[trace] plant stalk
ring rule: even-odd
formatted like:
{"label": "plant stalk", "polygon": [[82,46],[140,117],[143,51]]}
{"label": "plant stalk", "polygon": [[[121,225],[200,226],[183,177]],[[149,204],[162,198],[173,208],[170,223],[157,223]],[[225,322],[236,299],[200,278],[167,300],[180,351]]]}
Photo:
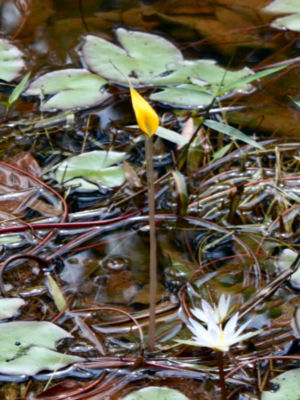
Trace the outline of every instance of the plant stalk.
{"label": "plant stalk", "polygon": [[219,377],[219,386],[221,390],[221,399],[223,400],[227,400],[227,397],[225,383],[224,367],[223,356],[223,352],[221,351],[217,351],[216,350],[218,359]]}
{"label": "plant stalk", "polygon": [[157,284],[157,248],[156,237],[155,214],[155,193],[154,182],[153,159],[153,142],[151,136],[147,136],[145,139],[145,147],[146,151],[145,154],[147,174],[148,194],[149,219],[150,235],[150,259],[149,263],[150,277],[150,291],[149,295],[150,299],[149,324],[149,329],[148,348],[150,352],[153,352],[155,343],[155,314],[156,306]]}

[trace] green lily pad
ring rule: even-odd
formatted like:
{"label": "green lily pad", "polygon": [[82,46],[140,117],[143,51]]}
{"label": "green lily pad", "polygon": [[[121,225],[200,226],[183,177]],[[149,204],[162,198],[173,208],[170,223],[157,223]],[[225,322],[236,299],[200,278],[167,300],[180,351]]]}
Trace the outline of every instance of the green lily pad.
{"label": "green lily pad", "polygon": [[[277,267],[279,273],[283,271],[288,268],[290,268],[293,263],[296,259],[298,253],[290,249],[284,249],[280,255],[276,263],[276,267]],[[297,288],[300,289],[300,268],[299,268],[291,275],[290,280],[291,285],[292,285]]]}
{"label": "green lily pad", "polygon": [[112,81],[128,85],[128,78],[133,85],[142,86],[152,86],[176,84],[190,83],[192,78],[197,79],[197,84],[203,85],[204,84],[219,84],[224,77],[226,85],[249,74],[252,71],[247,68],[238,71],[228,71],[223,68],[216,65],[215,61],[211,60],[184,60],[182,53],[170,42],[160,36],[142,32],[130,31],[123,28],[116,29],[116,36],[123,48],[101,38],[91,35],[85,36],[82,48],[82,55],[84,64],[94,72]]}
{"label": "green lily pad", "polygon": [[262,9],[265,11],[273,13],[299,13],[300,9],[299,0],[275,0]]}
{"label": "green lily pad", "polygon": [[275,378],[271,380],[271,384],[274,385],[274,389],[269,391],[263,391],[262,393],[261,400],[299,400],[300,396],[300,384],[299,386],[300,378],[300,368],[290,370],[279,375]]}
{"label": "green lily pad", "polygon": [[[125,180],[125,175],[123,166],[112,166],[115,164],[120,162],[125,159],[126,153],[111,151],[92,151],[75,156],[68,159],[59,164],[56,170],[56,180],[65,185],[79,185],[81,190],[97,190],[97,184],[109,187],[121,186]],[[83,177],[87,178],[88,180],[81,178]]]}
{"label": "green lily pad", "polygon": [[1,348],[0,361],[0,373],[15,375],[33,375],[43,370],[56,370],[75,362],[82,361],[82,357],[73,356],[53,351],[56,342],[62,338],[73,337],[68,332],[54,324],[49,322],[27,321],[16,321],[0,324],[0,344]]}
{"label": "green lily pad", "polygon": [[0,39],[0,79],[9,82],[13,80],[18,77],[20,73],[25,66],[23,58],[23,54],[18,48],[13,45],[8,41],[4,39]]}
{"label": "green lily pad", "polygon": [[134,85],[150,85],[155,84],[154,79],[163,75],[168,70],[168,66],[184,59],[181,52],[170,42],[159,36],[141,32],[129,31],[120,27],[116,32],[117,39],[122,44],[123,48],[101,38],[95,36],[89,35],[84,38],[84,43],[82,49],[82,54],[84,61],[88,68],[100,75],[110,80],[123,83],[128,84],[127,76]]}
{"label": "green lily pad", "polygon": [[[23,95],[34,95],[42,97],[41,110],[48,111],[58,109],[66,110],[67,109],[78,109],[87,108],[103,102],[108,99],[110,95],[104,88],[107,82],[106,80],[97,75],[91,73],[84,69],[67,69],[65,70],[50,72],[33,81]],[[54,95],[49,99],[44,99],[44,95]]]}
{"label": "green lily pad", "polygon": [[[300,13],[296,14],[294,14],[284,17],[278,18],[274,21],[272,22],[271,26],[278,29],[286,29],[295,31],[300,32]],[[300,6],[299,4],[298,11],[300,11]]]}
{"label": "green lily pad", "polygon": [[192,109],[197,108],[202,108],[209,105],[214,98],[213,94],[206,91],[195,85],[186,84],[175,87],[170,87],[166,88],[162,91],[151,94],[150,99],[156,101],[158,101],[164,104],[168,104],[179,107],[184,108],[188,108]]}
{"label": "green lily pad", "polygon": [[151,386],[133,392],[126,396],[123,400],[154,400],[152,399],[159,400],[189,400],[187,397],[180,392],[176,390],[168,388],[169,387],[159,387]]}
{"label": "green lily pad", "polygon": [[18,310],[19,308],[25,304],[24,300],[20,298],[4,298],[0,299],[0,319],[4,319],[12,317]]}

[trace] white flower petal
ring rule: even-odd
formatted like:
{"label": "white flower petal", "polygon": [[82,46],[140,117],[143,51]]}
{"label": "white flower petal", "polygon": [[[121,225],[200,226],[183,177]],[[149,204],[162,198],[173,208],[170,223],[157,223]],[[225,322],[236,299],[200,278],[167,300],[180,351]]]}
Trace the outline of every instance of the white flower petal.
{"label": "white flower petal", "polygon": [[204,322],[207,322],[207,317],[205,313],[200,309],[198,308],[194,308],[196,309],[191,309],[192,314],[198,319]]}
{"label": "white flower petal", "polygon": [[236,334],[237,336],[241,334],[239,333],[242,333],[250,323],[252,321],[250,320],[244,323],[244,324],[240,326],[238,330],[237,329]]}
{"label": "white flower petal", "polygon": [[236,328],[238,317],[239,314],[237,313],[235,313],[229,320],[226,324],[224,330],[224,332],[229,333],[233,333]]}
{"label": "white flower petal", "polygon": [[225,296],[227,295],[222,294],[219,301],[218,307],[219,313],[219,317],[220,321],[218,322],[222,322],[228,313],[230,302],[230,296]]}

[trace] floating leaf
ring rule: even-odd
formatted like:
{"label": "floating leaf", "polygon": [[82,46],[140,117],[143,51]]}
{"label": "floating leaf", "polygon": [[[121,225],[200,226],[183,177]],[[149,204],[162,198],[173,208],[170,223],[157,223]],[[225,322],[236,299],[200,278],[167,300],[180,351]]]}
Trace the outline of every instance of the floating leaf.
{"label": "floating leaf", "polygon": [[[284,17],[278,18],[274,21],[272,22],[271,26],[278,29],[287,29],[295,31],[300,32],[300,13],[296,14],[294,14]],[[299,12],[300,10],[300,5],[298,10]]]}
{"label": "floating leaf", "polygon": [[287,29],[296,31],[300,32],[300,5],[299,0],[275,0],[262,9],[267,12],[276,13],[296,13],[291,15],[275,19],[272,23],[271,26],[278,29]]}
{"label": "floating leaf", "polygon": [[42,370],[49,370],[53,371],[75,362],[82,361],[82,358],[60,353],[53,351],[56,341],[63,338],[72,337],[68,332],[54,324],[49,322],[25,321],[18,321],[0,324],[0,344],[1,348],[0,361],[0,373],[18,375],[33,375]]}
{"label": "floating leaf", "polygon": [[154,400],[152,399],[159,400],[189,400],[187,397],[177,390],[166,387],[160,387],[150,386],[133,392],[126,396],[123,400]]}
{"label": "floating leaf", "polygon": [[[280,273],[289,268],[290,268],[293,263],[298,255],[298,253],[290,249],[284,249],[280,255],[276,263],[276,267],[277,267],[279,273]],[[300,289],[300,268],[298,268],[291,276],[290,281],[292,285],[298,289]]]}
{"label": "floating leaf", "polygon": [[117,39],[122,44],[123,49],[108,41],[95,36],[89,35],[84,38],[84,43],[82,49],[82,53],[84,61],[88,68],[100,75],[110,80],[127,84],[127,76],[131,81],[135,85],[152,85],[156,83],[152,80],[156,77],[159,77],[167,71],[169,64],[178,62],[183,59],[181,52],[170,42],[159,36],[142,32],[130,31],[120,27],[116,32]]}
{"label": "floating leaf", "polygon": [[264,11],[274,13],[298,13],[300,10],[299,0],[274,0],[265,7],[263,9]]}
{"label": "floating leaf", "polygon": [[23,54],[18,48],[14,46],[4,39],[0,39],[0,79],[9,82],[13,80],[18,77],[20,73],[25,66],[23,59]]}
{"label": "floating leaf", "polygon": [[283,373],[279,375],[270,381],[274,388],[273,390],[267,391],[263,391],[261,396],[261,400],[299,400],[300,396],[300,384],[299,386],[300,378],[300,368],[296,368],[298,369],[293,369]]}
{"label": "floating leaf", "polygon": [[202,108],[207,106],[211,103],[214,98],[213,94],[195,85],[187,84],[176,87],[169,87],[159,92],[151,94],[150,99],[153,100],[158,101],[164,104],[169,104],[174,106],[178,106],[182,108],[192,109],[197,108]]}
{"label": "floating leaf", "polygon": [[250,138],[243,133],[237,129],[228,125],[223,124],[212,120],[204,120],[204,125],[210,128],[230,136],[233,137],[250,145],[261,150],[265,149],[254,140]]}
{"label": "floating leaf", "polygon": [[157,114],[150,104],[137,92],[134,88],[130,87],[130,91],[132,104],[137,122],[141,130],[150,137],[154,135],[159,125],[159,119]]}
{"label": "floating leaf", "polygon": [[[75,156],[68,159],[59,164],[56,170],[56,177],[57,181],[65,185],[79,185],[81,190],[97,190],[97,184],[112,187],[119,186],[123,184],[125,180],[124,170],[123,166],[112,166],[115,164],[125,159],[126,153],[111,151],[92,151]],[[88,181],[82,178],[88,178]]]}
{"label": "floating leaf", "polygon": [[20,298],[4,298],[0,299],[0,319],[4,319],[12,317],[18,310],[19,308],[25,304],[24,300]]}
{"label": "floating leaf", "polygon": [[42,100],[41,106],[41,110],[48,111],[58,109],[76,109],[87,108],[103,102],[111,95],[103,88],[107,82],[106,80],[84,69],[67,69],[65,70],[51,72],[41,76],[30,84],[29,88],[25,91],[24,95],[34,95],[39,96],[43,99],[44,95],[54,95],[48,100]]}
{"label": "floating leaf", "polygon": [[96,36],[88,35],[84,38],[82,49],[83,63],[94,72],[112,81],[127,84],[127,77],[136,86],[151,86],[190,83],[192,77],[197,79],[197,84],[204,85],[217,85],[224,79],[224,85],[250,74],[251,70],[247,68],[237,71],[230,71],[216,65],[215,60],[184,60],[182,53],[170,42],[160,36],[147,33],[127,30],[119,27],[116,31],[116,36],[123,48]]}

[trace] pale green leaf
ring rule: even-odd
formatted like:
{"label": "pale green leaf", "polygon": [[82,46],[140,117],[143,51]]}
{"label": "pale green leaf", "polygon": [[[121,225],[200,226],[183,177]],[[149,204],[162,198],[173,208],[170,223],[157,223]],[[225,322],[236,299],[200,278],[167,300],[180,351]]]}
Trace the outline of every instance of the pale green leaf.
{"label": "pale green leaf", "polygon": [[300,32],[300,7],[299,8],[299,12],[298,14],[294,14],[284,17],[278,18],[272,22],[271,26],[278,29],[286,29],[295,31]]}
{"label": "pale green leaf", "polygon": [[249,83],[270,75],[279,71],[280,71],[288,66],[288,64],[287,64],[267,69],[251,74],[231,83],[226,85],[222,87],[217,91],[216,96],[219,96],[232,90],[238,89],[242,89]]}
{"label": "pale green leaf", "polygon": [[189,109],[202,108],[210,104],[214,98],[213,94],[195,85],[186,84],[175,87],[171,87],[165,88],[162,91],[151,94],[150,99],[156,101],[158,101],[162,103]]}
{"label": "pale green leaf", "polygon": [[[125,159],[126,153],[111,151],[92,151],[75,156],[68,159],[59,164],[56,169],[56,179],[58,182],[67,186],[80,185],[79,189],[84,190],[97,190],[97,184],[109,187],[121,186],[125,180],[125,175],[123,166],[112,166],[118,163]],[[89,180],[82,179],[83,177]]]}
{"label": "pale green leaf", "polygon": [[8,40],[0,39],[0,79],[9,82],[13,80],[18,77],[20,73],[25,66],[23,59],[23,54],[18,48],[11,44]]}
{"label": "pale green leaf", "polygon": [[[290,249],[284,249],[279,256],[278,260],[276,261],[276,265],[278,272],[279,273],[280,273],[289,268],[290,268],[293,263],[296,259],[298,255],[299,254],[295,251]],[[291,275],[290,280],[291,284],[297,288],[300,289],[300,268],[299,268]]]}
{"label": "pale green leaf", "polygon": [[8,102],[10,106],[17,100],[23,91],[29,79],[31,73],[29,72],[28,72],[14,89],[10,96],[9,97]]}
{"label": "pale green leaf", "polygon": [[67,303],[64,295],[61,289],[53,277],[49,274],[48,274],[46,278],[48,288],[50,293],[57,308],[60,312],[67,309]]}
{"label": "pale green leaf", "polygon": [[204,125],[210,128],[234,138],[244,142],[252,146],[261,150],[265,149],[264,148],[254,140],[250,138],[243,133],[239,130],[235,128],[228,125],[211,120],[204,120]]}
{"label": "pale green leaf", "polygon": [[[40,96],[42,100],[41,105],[41,110],[70,109],[78,109],[85,108],[99,104],[107,100],[110,95],[104,88],[107,82],[106,80],[83,69],[66,69],[45,74],[33,81],[23,95],[31,95]],[[53,95],[48,99],[44,99],[44,95]]]}
{"label": "pale green leaf", "polygon": [[63,329],[50,322],[26,321],[17,321],[0,324],[0,345],[1,349],[0,360],[0,373],[18,375],[33,375],[42,370],[50,370],[52,371],[78,361],[82,361],[82,358],[60,353],[54,352],[56,342],[63,338],[69,338],[73,336]]}
{"label": "pale green leaf", "polygon": [[127,76],[134,86],[142,84],[154,84],[153,79],[162,74],[167,70],[170,63],[175,63],[183,59],[181,52],[170,42],[159,36],[147,33],[135,31],[130,31],[120,27],[116,31],[116,35],[123,48],[96,36],[88,35],[84,38],[84,43],[82,49],[82,54],[86,65],[94,72],[110,80],[128,84]]}
{"label": "pale green leaf", "polygon": [[278,13],[296,13],[300,12],[300,5],[299,0],[275,0],[270,2],[267,6],[262,9],[267,12]]}
{"label": "pale green leaf", "polygon": [[[188,140],[183,136],[172,130],[159,126],[157,130],[156,131],[156,135],[175,144],[183,146],[188,143]],[[130,128],[139,129],[138,125],[132,125],[130,126],[127,127]]]}
{"label": "pale green leaf", "polygon": [[25,305],[25,301],[23,299],[19,298],[1,298],[0,301],[0,319],[2,319],[11,318],[18,310],[21,306]]}
{"label": "pale green leaf", "polygon": [[279,375],[270,381],[272,385],[275,389],[268,391],[263,391],[261,395],[261,400],[299,400],[300,396],[300,368],[295,368],[297,369],[292,369]]}
{"label": "pale green leaf", "polygon": [[177,390],[166,387],[162,387],[148,386],[150,387],[143,388],[130,393],[130,394],[126,396],[123,400],[189,400],[187,397]]}
{"label": "pale green leaf", "polygon": [[294,98],[290,96],[291,100],[298,106],[296,107],[300,107],[300,100]]}
{"label": "pale green leaf", "polygon": [[232,143],[228,143],[228,144],[224,146],[214,153],[212,158],[211,163],[212,163],[220,159],[225,156],[230,149],[232,145]]}

